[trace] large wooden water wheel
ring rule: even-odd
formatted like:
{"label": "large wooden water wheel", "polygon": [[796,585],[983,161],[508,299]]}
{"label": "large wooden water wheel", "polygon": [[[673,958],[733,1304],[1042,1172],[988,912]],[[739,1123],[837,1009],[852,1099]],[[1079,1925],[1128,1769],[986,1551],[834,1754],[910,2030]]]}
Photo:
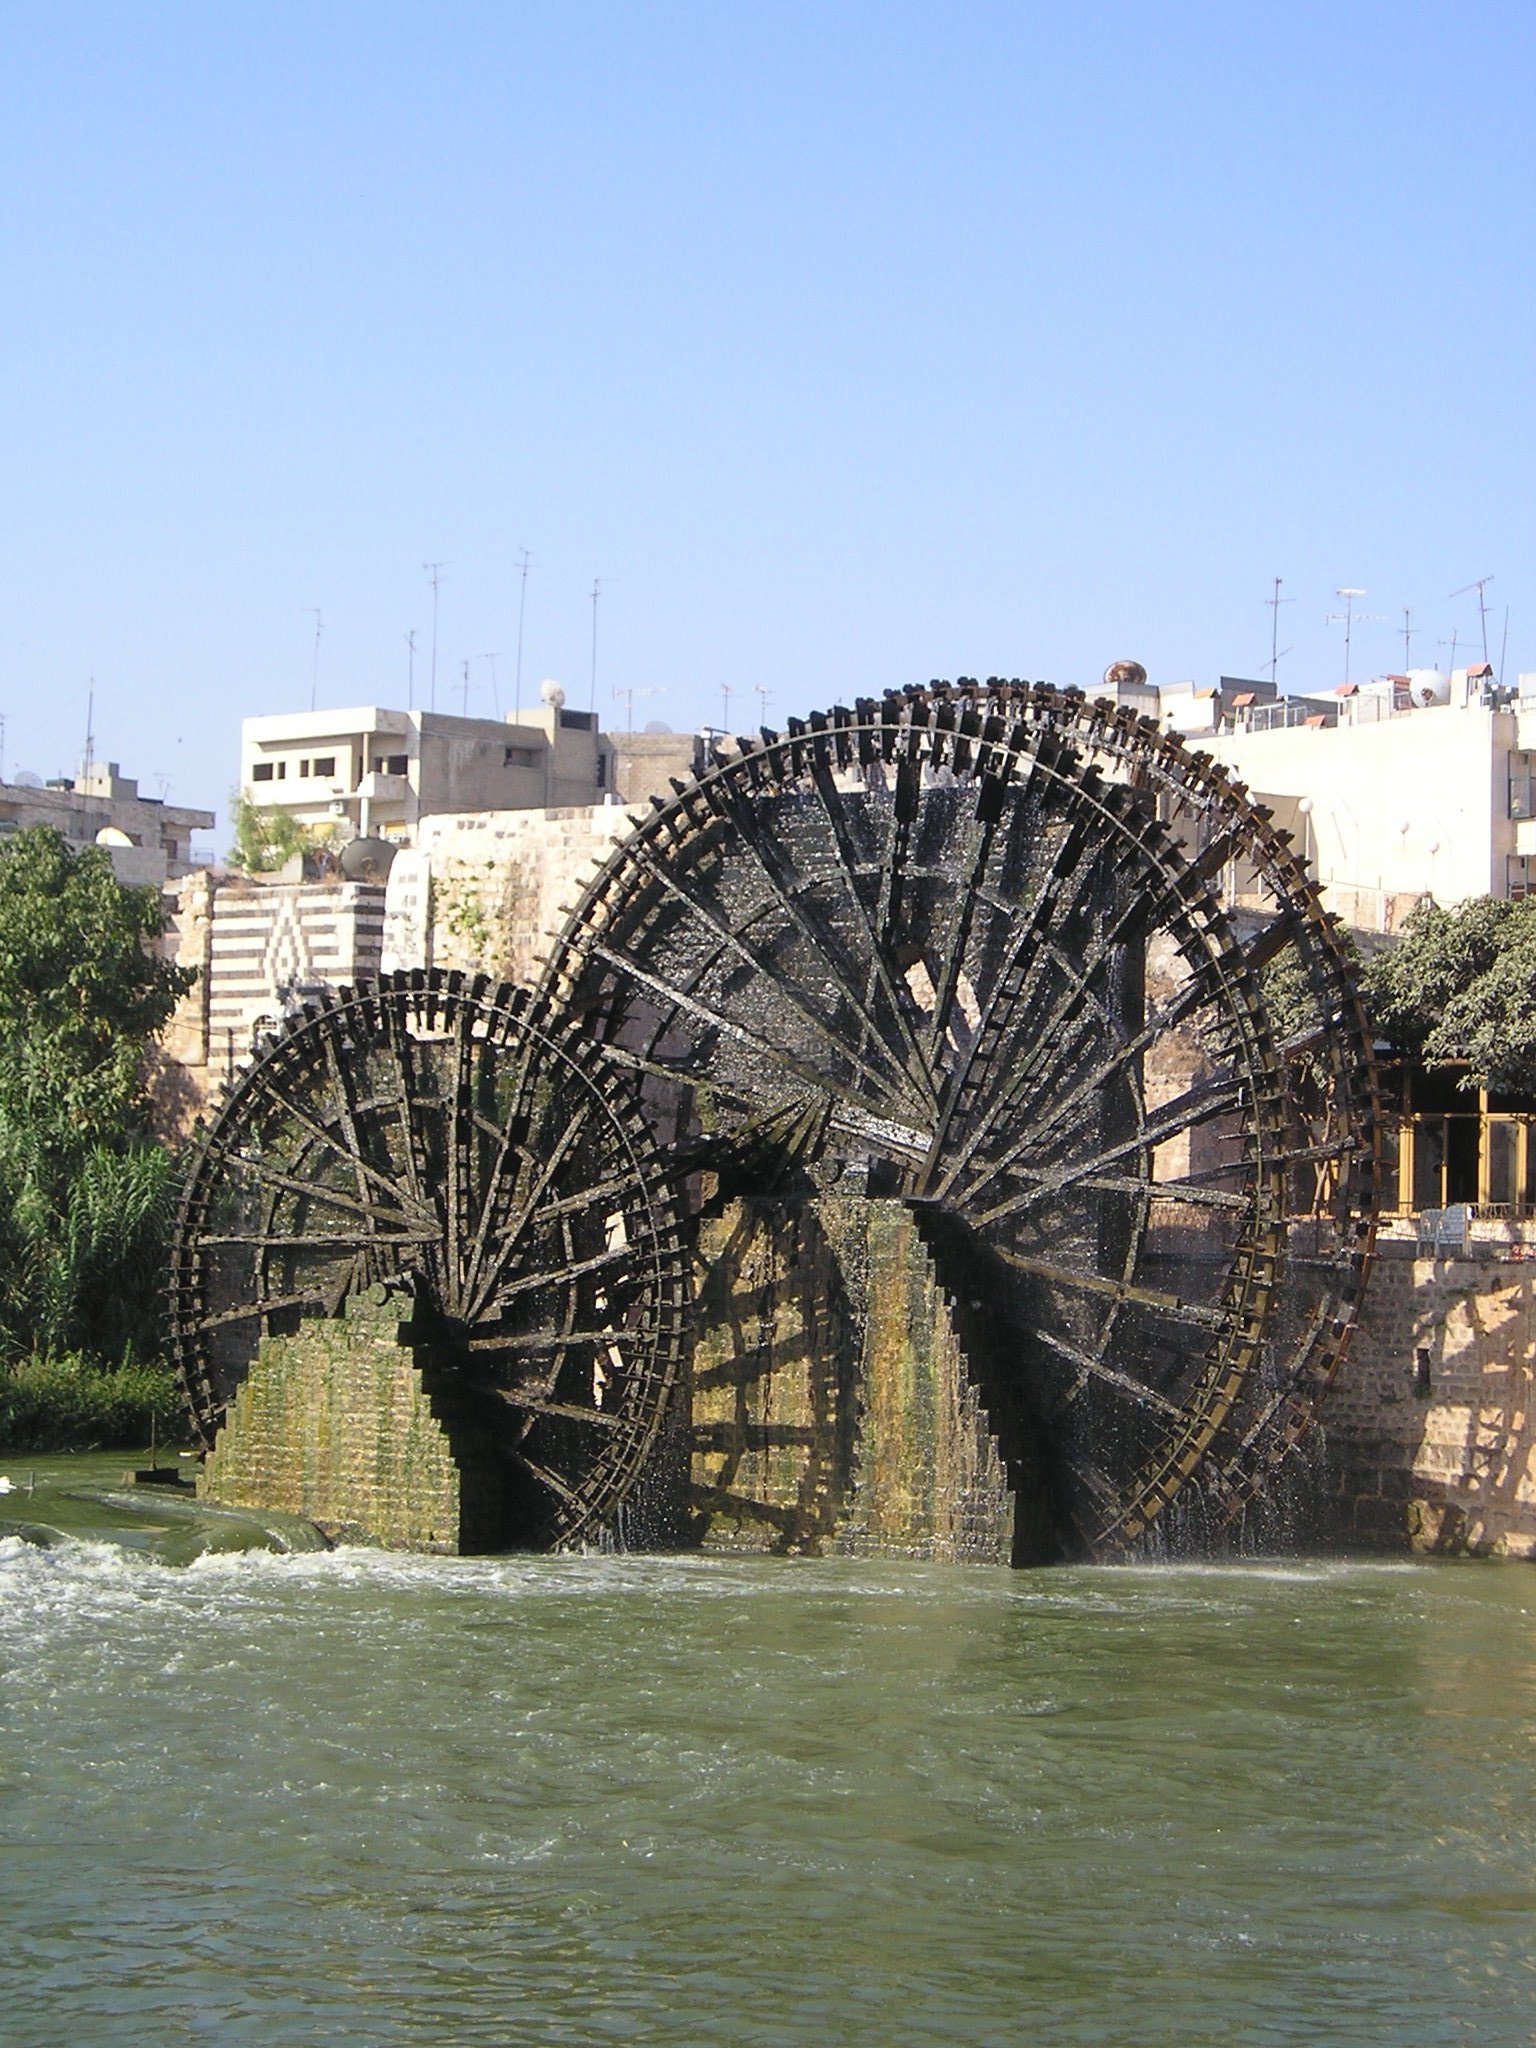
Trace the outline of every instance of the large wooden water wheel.
{"label": "large wooden water wheel", "polygon": [[541,986],[545,1006],[578,1019],[637,1080],[653,1126],[751,1189],[782,1184],[787,1165],[820,1190],[855,1188],[911,1206],[958,1308],[974,1381],[1019,1483],[1045,1489],[1055,1554],[1107,1556],[1141,1545],[1174,1503],[1230,1517],[1304,1431],[1345,1346],[1369,1260],[1375,1161],[1374,1081],[1368,1033],[1335,932],[1284,835],[1214,764],[1134,715],[1071,693],[993,681],[896,693],[718,748],[706,772],[638,824],[577,905]]}
{"label": "large wooden water wheel", "polygon": [[493,1544],[559,1544],[594,1536],[610,1521],[644,1466],[678,1369],[687,1289],[687,1253],[672,1181],[626,1075],[586,1034],[533,1012],[526,993],[455,974],[412,973],[344,992],[296,1012],[239,1077],[192,1160],[171,1255],[173,1351],[200,1435],[211,1444],[264,1339],[294,1336],[306,1319],[334,1316],[365,1289],[398,1294],[401,1327],[452,1436],[472,1438],[475,1459],[495,1461]]}

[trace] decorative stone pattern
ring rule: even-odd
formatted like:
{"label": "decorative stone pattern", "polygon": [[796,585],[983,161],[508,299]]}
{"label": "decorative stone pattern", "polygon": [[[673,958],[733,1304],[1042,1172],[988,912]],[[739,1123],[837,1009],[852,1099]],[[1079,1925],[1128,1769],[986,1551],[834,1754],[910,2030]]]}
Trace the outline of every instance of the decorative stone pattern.
{"label": "decorative stone pattern", "polygon": [[228,1042],[237,1059],[248,1049],[252,1029],[265,1018],[277,1018],[295,1001],[378,973],[382,949],[385,891],[378,883],[242,884],[225,882],[214,897],[209,968],[208,1021],[213,1065]]}
{"label": "decorative stone pattern", "polygon": [[1348,1544],[1449,1553],[1536,1557],[1536,1409],[1533,1405],[1533,1372],[1536,1368],[1536,1263],[1525,1260],[1527,1246],[1484,1241],[1467,1258],[1417,1258],[1407,1242],[1381,1247],[1349,1358],[1323,1412],[1338,1539]]}
{"label": "decorative stone pattern", "polygon": [[266,1338],[198,1479],[199,1496],[229,1505],[276,1509],[307,1517],[332,1538],[366,1541],[388,1548],[453,1553],[461,1548],[460,1478],[444,1429],[435,1417],[409,1353],[396,1342],[400,1304],[355,1299],[341,1319],[305,1322],[292,1338]]}

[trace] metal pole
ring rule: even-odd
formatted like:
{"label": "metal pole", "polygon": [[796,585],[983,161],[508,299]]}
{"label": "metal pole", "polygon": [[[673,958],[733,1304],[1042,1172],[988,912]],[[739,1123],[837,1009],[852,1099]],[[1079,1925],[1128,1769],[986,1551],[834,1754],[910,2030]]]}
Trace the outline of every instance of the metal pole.
{"label": "metal pole", "polygon": [[526,605],[526,591],[529,562],[529,551],[524,546],[521,550],[521,583],[518,626],[515,691],[514,718],[520,716],[524,618]]}
{"label": "metal pole", "polygon": [[436,678],[437,672],[439,592],[440,572],[445,565],[440,562],[423,563],[424,569],[429,572],[433,601],[430,688],[429,710],[435,712]]}

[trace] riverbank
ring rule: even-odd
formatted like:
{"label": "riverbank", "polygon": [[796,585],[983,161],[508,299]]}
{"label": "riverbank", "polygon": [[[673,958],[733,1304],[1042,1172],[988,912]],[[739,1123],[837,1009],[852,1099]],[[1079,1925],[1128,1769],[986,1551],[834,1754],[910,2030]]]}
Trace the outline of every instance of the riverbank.
{"label": "riverbank", "polygon": [[1412,1219],[1384,1226],[1349,1355],[1319,1414],[1327,1442],[1331,1502],[1323,1512],[1343,1548],[1536,1559],[1536,1223],[1475,1219],[1454,1248],[1421,1243]]}
{"label": "riverbank", "polygon": [[185,1405],[173,1373],[163,1364],[134,1364],[108,1369],[78,1356],[20,1359],[0,1367],[0,1459],[34,1454],[125,1448],[152,1441],[176,1442],[187,1428]]}

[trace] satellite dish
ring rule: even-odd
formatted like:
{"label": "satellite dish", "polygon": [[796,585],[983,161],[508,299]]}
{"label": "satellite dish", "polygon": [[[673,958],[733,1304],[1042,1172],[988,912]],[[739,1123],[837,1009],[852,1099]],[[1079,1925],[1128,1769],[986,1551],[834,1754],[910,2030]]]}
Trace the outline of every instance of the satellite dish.
{"label": "satellite dish", "polygon": [[1431,668],[1422,668],[1409,671],[1408,682],[1413,702],[1424,707],[1448,704],[1450,696],[1450,681],[1443,673]]}
{"label": "satellite dish", "polygon": [[339,854],[339,869],[345,879],[359,882],[384,883],[397,850],[395,843],[379,838],[358,837],[347,843]]}
{"label": "satellite dish", "polygon": [[1146,685],[1148,678],[1146,668],[1138,662],[1130,660],[1118,660],[1108,665],[1103,678],[1105,686],[1112,689],[1122,686],[1138,688]]}
{"label": "satellite dish", "polygon": [[20,769],[15,776],[15,786],[31,789],[43,789],[44,781],[41,775],[31,769]]}
{"label": "satellite dish", "polygon": [[95,844],[107,847],[129,847],[134,843],[128,834],[120,828],[109,824],[99,829],[95,836]]}
{"label": "satellite dish", "polygon": [[540,699],[546,704],[557,710],[565,706],[566,696],[563,688],[555,679],[546,679],[540,684]]}
{"label": "satellite dish", "polygon": [[672,735],[672,728],[664,720],[650,720],[643,729],[646,735],[653,736]]}

